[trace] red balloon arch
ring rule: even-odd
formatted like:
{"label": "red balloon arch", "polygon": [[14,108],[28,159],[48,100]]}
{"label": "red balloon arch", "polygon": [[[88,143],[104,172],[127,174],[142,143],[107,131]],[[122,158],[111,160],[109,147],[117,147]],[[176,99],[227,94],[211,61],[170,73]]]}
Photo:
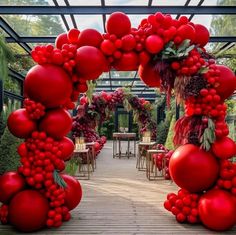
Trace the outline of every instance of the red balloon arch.
{"label": "red balloon arch", "polygon": [[142,20],[138,28],[132,28],[128,16],[120,12],[115,12],[109,17],[106,27],[107,32],[102,35],[94,29],[87,29],[80,32],[78,29],[72,29],[67,33],[59,35],[56,40],[55,45],[37,46],[32,50],[32,57],[38,65],[32,67],[25,78],[24,87],[25,95],[24,108],[15,111],[9,116],[8,127],[12,134],[25,140],[18,149],[22,164],[16,172],[5,173],[0,179],[0,200],[3,204],[0,210],[0,219],[2,223],[9,223],[24,232],[35,231],[44,227],[61,227],[62,222],[70,219],[70,210],[79,204],[82,194],[80,184],[70,176],[61,173],[65,168],[65,160],[70,156],[73,150],[73,143],[65,136],[71,129],[72,121],[67,109],[73,109],[79,94],[87,89],[86,81],[96,79],[103,73],[113,68],[117,70],[138,70],[140,76],[144,83],[151,87],[158,87],[169,96],[174,89],[177,100],[185,104],[185,114],[176,124],[174,141],[175,145],[181,145],[174,153],[170,161],[170,173],[175,183],[181,188],[177,194],[173,193],[167,195],[167,199],[163,206],[173,214],[178,222],[195,223],[201,222],[207,227],[214,230],[228,230],[236,224],[236,165],[229,161],[236,154],[235,142],[227,136],[229,132],[225,119],[227,106],[223,102],[232,94],[236,87],[236,79],[234,73],[225,66],[216,64],[214,59],[208,54],[204,48],[209,39],[209,31],[203,26],[189,22],[188,17],[182,16],[177,20],[168,15],[157,12]]}

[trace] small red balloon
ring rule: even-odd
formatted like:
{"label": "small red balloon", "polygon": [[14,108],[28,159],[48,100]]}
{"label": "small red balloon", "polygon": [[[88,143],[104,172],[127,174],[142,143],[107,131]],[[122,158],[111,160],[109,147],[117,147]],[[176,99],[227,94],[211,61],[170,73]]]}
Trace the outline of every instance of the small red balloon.
{"label": "small red balloon", "polygon": [[28,155],[28,151],[26,145],[26,143],[24,142],[22,143],[18,146],[17,151],[21,158],[22,157],[27,157]]}
{"label": "small red balloon", "polygon": [[80,47],[85,46],[89,46],[100,47],[100,45],[103,39],[102,38],[101,33],[94,29],[86,29],[82,31],[81,30],[78,41],[78,46]]}
{"label": "small red balloon", "polygon": [[63,34],[59,34],[56,39],[55,44],[56,48],[61,49],[63,48],[61,47],[65,44],[68,44],[69,43],[67,35],[67,33],[61,33]]}
{"label": "small red balloon", "polygon": [[59,141],[59,143],[62,147],[62,151],[61,149],[62,154],[62,158],[65,162],[66,161],[70,159],[75,147],[74,146],[74,142],[73,144],[72,140],[67,137],[63,137],[63,139]]}
{"label": "small red balloon", "polygon": [[15,194],[24,189],[26,185],[25,186],[25,181],[23,177],[17,172],[13,171],[5,173],[0,177],[0,202],[4,203],[5,204],[9,202]]}
{"label": "small red balloon", "polygon": [[79,30],[74,28],[75,29],[70,29],[67,34],[67,35],[69,42],[74,44],[78,43],[80,31]]}
{"label": "small red balloon", "polygon": [[26,110],[26,109],[22,108],[24,109],[19,109],[11,113],[8,118],[7,123],[9,129],[11,133],[15,136],[19,138],[25,138],[29,137],[31,133],[37,129],[37,125],[36,122],[31,119],[30,118]]}
{"label": "small red balloon", "polygon": [[130,51],[134,49],[136,45],[136,41],[133,35],[131,34],[129,34],[122,37],[122,49],[125,51]]}
{"label": "small red balloon", "polygon": [[151,35],[147,37],[145,42],[145,46],[146,50],[150,53],[155,54],[159,53],[163,48],[164,47],[164,43],[162,39],[162,38],[157,35]]}
{"label": "small red balloon", "polygon": [[201,46],[202,47],[203,47],[208,43],[210,35],[208,29],[204,26],[200,24],[196,24],[194,25],[196,36],[194,42],[196,44]]}
{"label": "small red balloon", "polygon": [[177,35],[181,37],[182,40],[188,39],[192,42],[194,42],[196,35],[194,27],[189,24],[187,24],[180,26],[177,30]]}
{"label": "small red balloon", "polygon": [[64,174],[62,174],[62,178],[63,178],[67,185],[65,189],[65,204],[68,208],[70,210],[74,209],[80,202],[82,197],[82,189],[80,184],[78,180],[77,181],[74,177]]}
{"label": "small red balloon", "polygon": [[217,189],[214,189],[207,192],[200,198],[198,206],[200,219],[205,226],[213,230],[219,231],[223,231],[231,229],[236,223],[236,204],[235,200],[231,194],[226,191]]}

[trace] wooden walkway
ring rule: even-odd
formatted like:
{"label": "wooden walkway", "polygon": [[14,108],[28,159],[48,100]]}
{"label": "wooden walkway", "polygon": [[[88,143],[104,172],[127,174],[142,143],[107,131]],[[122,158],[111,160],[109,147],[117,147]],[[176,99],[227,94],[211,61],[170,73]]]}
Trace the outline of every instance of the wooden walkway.
{"label": "wooden walkway", "polygon": [[[97,161],[97,171],[92,175],[91,180],[81,180],[83,191],[83,198],[81,203],[72,213],[73,218],[68,222],[64,223],[59,229],[46,229],[33,234],[63,234],[72,235],[76,234],[80,235],[85,234],[127,235],[172,234],[189,234],[187,235],[204,234],[208,235],[215,234],[236,234],[236,225],[232,231],[221,233],[217,233],[210,231],[199,225],[194,226],[177,223],[172,215],[164,209],[162,205],[167,193],[172,192],[176,192],[177,187],[168,181],[161,180],[153,182],[149,182],[146,178],[144,172],[138,172],[135,167],[136,159],[112,159],[112,146],[110,141],[104,148]],[[10,226],[0,226],[0,235],[17,234]]]}

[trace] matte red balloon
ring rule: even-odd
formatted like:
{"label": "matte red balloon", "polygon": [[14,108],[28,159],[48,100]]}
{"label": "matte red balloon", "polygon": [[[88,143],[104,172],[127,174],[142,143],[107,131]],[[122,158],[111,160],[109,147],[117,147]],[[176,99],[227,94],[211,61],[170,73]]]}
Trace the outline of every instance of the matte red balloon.
{"label": "matte red balloon", "polygon": [[68,44],[69,43],[67,35],[67,33],[61,33],[63,34],[59,34],[56,39],[55,42],[55,44],[56,48],[61,49],[63,48],[61,47],[65,44]]}
{"label": "matte red balloon", "polygon": [[200,24],[196,24],[194,25],[196,36],[194,42],[196,44],[201,46],[202,47],[203,47],[208,43],[210,35],[208,29],[204,26]]}
{"label": "matte red balloon", "polygon": [[127,52],[123,53],[121,58],[116,61],[113,66],[116,70],[121,71],[128,71],[137,70],[139,62],[138,54],[132,51],[131,52]]}
{"label": "matte red balloon", "polygon": [[217,69],[220,71],[220,75],[218,81],[219,85],[215,88],[217,92],[217,93],[222,99],[222,100],[226,99],[231,96],[236,89],[236,78],[234,73],[229,67],[222,65],[217,65]]}
{"label": "matte red balloon", "polygon": [[79,83],[76,88],[77,88],[77,90],[81,93],[85,93],[88,89],[87,83],[86,82],[84,83]]}
{"label": "matte red balloon", "polygon": [[79,37],[80,31],[78,29],[72,28],[74,29],[70,29],[67,34],[67,35],[69,42],[74,44],[78,43],[79,39]]}
{"label": "matte red balloon", "polygon": [[157,35],[151,35],[147,37],[145,42],[145,46],[146,50],[150,53],[155,54],[159,53],[164,47],[164,43],[162,39],[162,38]]}
{"label": "matte red balloon", "polygon": [[152,87],[160,87],[160,76],[159,72],[155,69],[155,66],[150,63],[147,63],[145,66],[141,65],[139,66],[138,73],[141,79],[147,86]]}
{"label": "matte red balloon", "polygon": [[47,111],[45,115],[39,124],[39,127],[40,131],[44,131],[50,136],[54,138],[59,139],[66,135],[71,129],[72,125],[72,119],[70,115],[66,110],[61,108],[56,108],[58,109],[54,109]]}
{"label": "matte red balloon", "polygon": [[109,40],[104,40],[101,44],[101,51],[106,55],[112,55],[116,49],[116,48],[113,42]]}
{"label": "matte red balloon", "polygon": [[207,192],[200,198],[198,206],[200,219],[205,226],[213,230],[222,231],[228,230],[232,228],[236,223],[236,204],[235,200],[231,194],[226,191],[218,189],[214,189]]}
{"label": "matte red balloon", "polygon": [[33,100],[41,103],[49,108],[57,107],[64,104],[70,98],[72,91],[72,83],[70,79],[65,70],[58,66],[47,64],[43,65],[37,65],[30,69],[26,76],[24,84],[24,89],[26,96]]}
{"label": "matte red balloon", "polygon": [[78,45],[79,47],[84,46],[89,46],[100,47],[100,45],[103,39],[101,35],[97,30],[93,29],[86,29],[82,31],[81,30],[78,41]]}
{"label": "matte red balloon", "polygon": [[[196,33],[194,27],[189,24],[184,25],[180,26],[177,30],[177,35],[181,37],[182,40],[189,39],[191,42],[195,42],[194,41],[196,37]],[[200,37],[200,35],[197,35],[197,37]]]}
{"label": "matte red balloon", "polygon": [[125,35],[130,33],[131,29],[131,23],[128,17],[125,13],[121,12],[115,12],[111,14],[107,21],[106,25],[106,29],[109,34],[114,34],[118,37],[120,38]]}
{"label": "matte red balloon", "polygon": [[231,138],[227,137],[223,137],[223,138],[216,140],[212,145],[212,149],[211,149],[215,156],[221,159],[228,159],[232,157],[236,154],[236,145],[234,141]]}
{"label": "matte red balloon", "polygon": [[36,122],[31,119],[30,118],[26,110],[26,109],[22,108],[24,109],[19,109],[11,113],[8,118],[7,123],[9,129],[11,133],[15,136],[19,138],[25,138],[29,137],[31,133],[37,129],[37,125]]}
{"label": "matte red balloon", "polygon": [[216,181],[218,177],[219,173],[219,165],[215,157],[211,153],[207,152],[192,144],[187,144],[181,146],[177,148],[170,159],[169,165],[169,169],[171,177],[174,181],[179,187],[183,188],[192,193],[201,192],[210,188]]}
{"label": "matte red balloon", "polygon": [[24,142],[22,143],[18,146],[17,151],[21,158],[22,157],[27,157],[28,155],[28,151],[26,145],[26,143]]}
{"label": "matte red balloon", "polygon": [[14,195],[25,188],[25,181],[23,177],[17,172],[15,171],[10,171],[12,172],[7,172],[2,175],[0,179],[0,202],[6,204],[11,200]]}
{"label": "matte red balloon", "polygon": [[73,177],[69,175],[63,174],[62,177],[66,183],[67,185],[67,187],[65,189],[65,204],[68,208],[70,210],[74,209],[80,202],[82,197],[82,189],[80,184],[78,180],[77,180]]}
{"label": "matte red balloon", "polygon": [[131,34],[129,34],[122,37],[122,49],[125,51],[130,51],[134,49],[136,45],[136,41],[133,35]]}
{"label": "matte red balloon", "polygon": [[79,75],[80,76],[90,80],[97,79],[102,73],[106,67],[107,62],[103,54],[100,50],[95,47],[91,46],[83,46],[78,49],[77,48],[76,59],[76,69]]}
{"label": "matte red balloon", "polygon": [[9,220],[12,225],[17,229],[23,232],[32,232],[38,230],[46,226],[47,215],[49,210],[49,203],[47,199],[39,192],[34,190],[25,190],[16,194],[12,200],[11,201],[9,207]]}
{"label": "matte red balloon", "polygon": [[59,141],[59,143],[62,147],[62,151],[61,149],[62,154],[62,158],[65,162],[66,161],[70,159],[75,148],[73,141],[67,137],[63,137],[63,139]]}

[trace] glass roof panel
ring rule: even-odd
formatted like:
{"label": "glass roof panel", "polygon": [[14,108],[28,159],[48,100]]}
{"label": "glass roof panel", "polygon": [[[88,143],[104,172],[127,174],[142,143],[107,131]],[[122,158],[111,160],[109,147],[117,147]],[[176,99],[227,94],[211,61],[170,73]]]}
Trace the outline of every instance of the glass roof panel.
{"label": "glass roof panel", "polygon": [[9,5],[7,6],[38,6],[51,5],[49,4],[53,1],[51,0],[24,0],[25,1],[20,0],[16,1],[17,0],[1,0],[0,3],[0,7],[2,4],[2,6],[6,5],[5,6]]}
{"label": "glass roof panel", "polygon": [[103,32],[103,25],[102,16],[100,15],[73,15],[75,16],[75,20],[77,24],[77,26],[79,30],[83,30],[88,28],[92,28],[98,30],[99,32]]}
{"label": "glass roof panel", "polygon": [[109,72],[105,72],[101,74],[99,78],[99,79],[108,78],[109,78]]}
{"label": "glass roof panel", "polygon": [[65,32],[60,16],[56,15],[42,15],[38,16],[34,15],[5,15],[3,16],[2,16],[12,28],[15,32],[21,36],[56,36],[61,33]]}
{"label": "glass roof panel", "polygon": [[164,6],[162,5],[167,6],[179,6],[177,5],[181,6],[185,5],[186,1],[187,0],[176,0],[172,1],[162,0],[153,0],[153,1],[152,5],[155,6]]}
{"label": "glass roof panel", "polygon": [[213,54],[219,50],[222,46],[226,44],[225,42],[215,43],[210,43],[212,42],[208,43],[205,47],[208,52]]}
{"label": "glass roof panel", "polygon": [[110,81],[104,81],[100,79],[99,78],[96,82],[98,86],[99,85],[110,86]]}
{"label": "glass roof panel", "polygon": [[111,77],[114,78],[132,78],[130,79],[134,78],[134,77],[136,73],[135,71],[118,71],[114,70],[112,71],[111,72]]}
{"label": "glass roof panel", "polygon": [[148,0],[105,0],[105,5],[114,5],[118,6],[123,5],[140,6],[147,6],[148,4]]}
{"label": "glass roof panel", "polygon": [[128,82],[130,81],[125,81],[115,80],[116,79],[112,80],[112,87],[114,85],[125,86],[129,85],[133,82],[132,81]]}
{"label": "glass roof panel", "polygon": [[[68,0],[69,4],[72,6],[97,6],[101,5],[101,0],[91,0],[87,1],[83,0]],[[58,2],[63,1],[65,0],[58,0]]]}
{"label": "glass roof panel", "polygon": [[225,1],[214,0],[208,1],[210,0],[205,0],[202,5],[203,6],[214,6],[218,5],[227,6],[236,6],[236,2],[235,0],[231,1],[233,0],[223,0]]}

